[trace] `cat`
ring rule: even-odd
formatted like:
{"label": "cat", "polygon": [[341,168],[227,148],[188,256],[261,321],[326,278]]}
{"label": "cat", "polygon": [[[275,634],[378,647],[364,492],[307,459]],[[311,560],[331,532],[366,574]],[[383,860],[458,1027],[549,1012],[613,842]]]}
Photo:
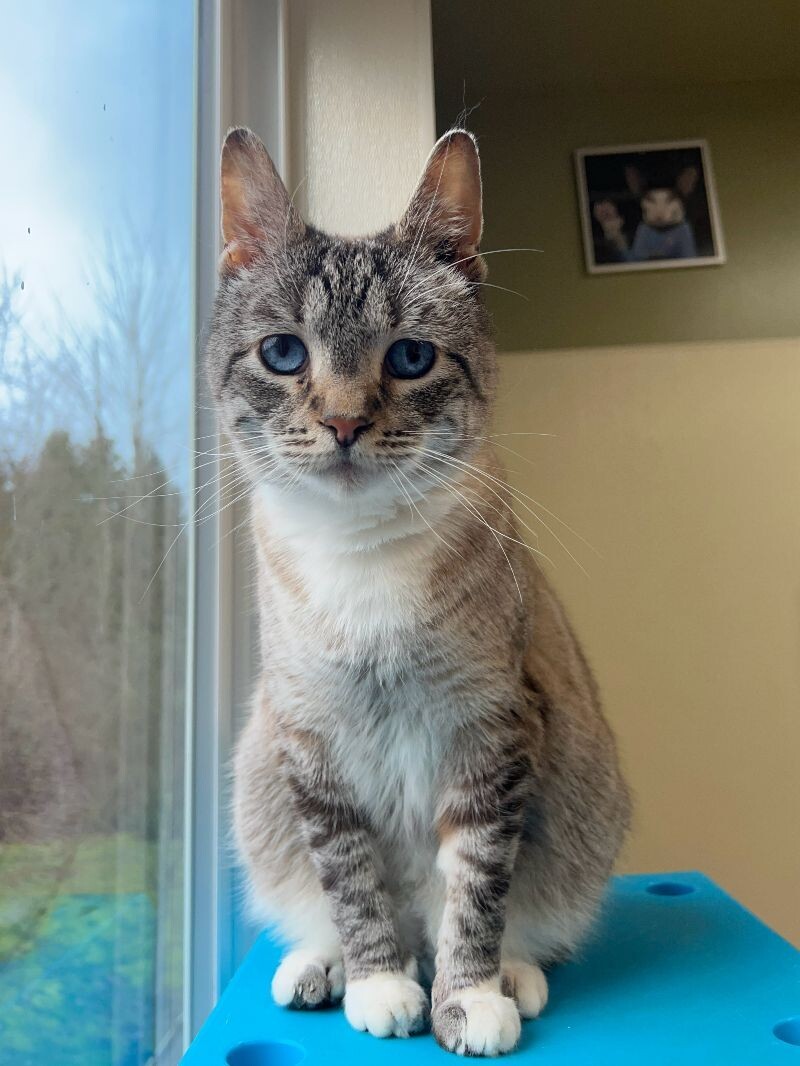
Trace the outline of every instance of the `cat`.
{"label": "cat", "polygon": [[225,139],[221,164],[223,254],[207,349],[208,369],[220,419],[251,487],[251,519],[258,564],[262,672],[254,705],[235,754],[235,833],[258,913],[290,946],[271,983],[278,1004],[307,1009],[341,1000],[351,1026],[381,1036],[415,1034],[429,1025],[441,1046],[461,1054],[494,1055],[512,1050],[520,1037],[520,1017],[536,1017],[548,998],[543,967],[572,953],[593,922],[629,820],[629,798],[593,677],[554,592],[521,539],[488,430],[498,367],[482,293],[482,192],[477,144],[468,132],[454,129],[437,142],[403,217],[384,232],[358,240],[326,235],[301,220],[264,147],[251,131],[237,127]]}

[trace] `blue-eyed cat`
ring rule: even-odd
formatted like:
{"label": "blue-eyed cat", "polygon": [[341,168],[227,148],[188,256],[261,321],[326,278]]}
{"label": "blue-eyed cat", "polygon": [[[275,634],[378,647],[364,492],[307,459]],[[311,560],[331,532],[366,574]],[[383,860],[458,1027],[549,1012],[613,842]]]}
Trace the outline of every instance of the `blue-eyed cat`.
{"label": "blue-eyed cat", "polygon": [[277,927],[289,949],[272,982],[273,998],[288,1007],[310,1008],[342,999],[351,1025],[379,1036],[414,1034],[429,1024],[441,1046],[461,1054],[496,1055],[516,1046],[522,1017],[536,1017],[547,1000],[544,966],[571,953],[593,921],[629,819],[629,799],[596,686],[562,608],[520,537],[501,470],[487,434],[498,369],[483,294],[481,171],[474,138],[453,130],[436,143],[403,218],[384,232],[358,240],[326,235],[300,219],[261,142],[247,129],[230,131],[222,152],[222,225],[225,244],[208,347],[208,365],[221,421],[249,481],[259,580],[261,680],[235,763],[235,827],[258,914]]}

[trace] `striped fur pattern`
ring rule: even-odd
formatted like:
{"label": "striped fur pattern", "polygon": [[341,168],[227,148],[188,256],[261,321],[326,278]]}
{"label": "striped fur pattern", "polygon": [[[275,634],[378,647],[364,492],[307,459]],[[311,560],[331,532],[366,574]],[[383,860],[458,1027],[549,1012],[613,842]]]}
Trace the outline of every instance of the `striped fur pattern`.
{"label": "striped fur pattern", "polygon": [[[572,953],[590,928],[629,820],[628,796],[592,675],[553,590],[522,542],[487,431],[497,371],[489,324],[482,300],[480,176],[472,136],[456,130],[437,143],[405,216],[388,231],[356,241],[322,234],[299,219],[263,147],[249,131],[233,130],[223,150],[223,253],[220,285],[208,342],[208,365],[219,413],[250,487],[253,532],[258,561],[262,670],[259,688],[235,758],[235,828],[257,912],[279,929],[290,948],[271,986],[278,1003],[307,1009],[342,998],[349,1022],[378,1036],[415,1034],[430,1023],[441,1046],[462,1054],[495,1055],[512,1049],[520,1035],[520,1018],[538,1015],[548,997],[543,967]],[[433,368],[417,380],[388,375],[383,356],[402,337],[432,342],[437,353]],[[261,339],[280,332],[299,336],[310,355],[299,374],[272,374],[258,358]],[[367,420],[355,444],[343,449],[323,421],[332,416]]]}

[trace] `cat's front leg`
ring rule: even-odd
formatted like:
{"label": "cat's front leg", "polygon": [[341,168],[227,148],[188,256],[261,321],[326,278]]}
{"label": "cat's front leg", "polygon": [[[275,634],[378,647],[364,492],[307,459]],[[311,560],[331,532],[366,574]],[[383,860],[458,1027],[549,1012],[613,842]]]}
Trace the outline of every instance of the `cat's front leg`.
{"label": "cat's front leg", "polygon": [[350,1025],[378,1037],[412,1035],[426,1027],[428,1011],[427,997],[416,979],[416,961],[405,957],[398,937],[392,900],[381,877],[379,859],[368,823],[334,770],[323,740],[308,730],[288,731],[282,745],[283,767],[304,828],[312,859],[325,894],[342,944],[346,978],[344,1009]]}
{"label": "cat's front leg", "polygon": [[504,744],[495,751],[479,751],[472,747],[461,756],[461,770],[444,794],[437,823],[440,842],[437,864],[445,879],[445,902],[438,934],[432,1017],[433,1032],[440,1045],[459,1054],[493,1056],[512,1050],[520,1038],[520,1014],[514,999],[504,994],[501,972],[501,944],[504,930],[506,900],[519,841],[524,805],[529,794],[531,777],[530,762],[515,744]]}

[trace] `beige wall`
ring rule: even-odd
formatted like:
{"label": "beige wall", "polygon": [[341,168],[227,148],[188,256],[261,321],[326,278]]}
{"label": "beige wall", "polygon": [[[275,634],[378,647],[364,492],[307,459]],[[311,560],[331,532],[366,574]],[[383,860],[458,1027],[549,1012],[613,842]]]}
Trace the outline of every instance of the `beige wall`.
{"label": "beige wall", "polygon": [[500,432],[552,432],[555,438],[499,437],[531,462],[505,454],[517,485],[569,522],[603,554],[600,560],[560,528],[557,532],[590,573],[588,580],[546,532],[541,545],[557,566],[549,569],[567,602],[604,690],[608,712],[620,736],[626,767],[637,796],[635,828],[623,863],[626,870],[703,869],[789,938],[800,944],[800,465],[800,340],[773,340],[622,348],[589,348],[502,355]]}
{"label": "beige wall", "polygon": [[376,231],[399,217],[418,178],[435,136],[429,0],[291,0],[287,5],[289,132],[287,177],[304,217],[332,232],[353,235]]}

